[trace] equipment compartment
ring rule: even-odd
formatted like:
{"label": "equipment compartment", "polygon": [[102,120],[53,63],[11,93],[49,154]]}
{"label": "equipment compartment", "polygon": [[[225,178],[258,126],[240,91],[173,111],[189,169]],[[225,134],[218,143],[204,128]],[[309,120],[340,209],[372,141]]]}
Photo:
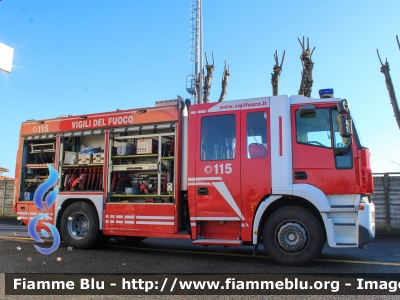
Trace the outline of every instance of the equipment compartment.
{"label": "equipment compartment", "polygon": [[105,135],[104,130],[93,131],[75,132],[63,134],[61,138],[60,149],[61,164],[60,165],[61,179],[59,187],[60,187],[60,192],[84,192],[103,191],[104,148],[105,142]]}
{"label": "equipment compartment", "polygon": [[41,183],[47,180],[49,174],[48,169],[48,164],[55,166],[56,152],[56,134],[54,135],[24,137],[23,147],[21,177],[22,178],[20,188],[20,200],[32,201],[36,190]]}
{"label": "equipment compartment", "polygon": [[174,202],[174,170],[175,166],[174,153],[175,126],[168,124],[159,124],[155,125],[140,126],[138,131],[133,129],[121,131],[117,129],[110,135],[110,147],[120,149],[129,145],[130,149],[135,149],[135,154],[119,155],[124,152],[118,151],[116,155],[110,155],[110,165],[108,202],[156,203],[170,203]]}

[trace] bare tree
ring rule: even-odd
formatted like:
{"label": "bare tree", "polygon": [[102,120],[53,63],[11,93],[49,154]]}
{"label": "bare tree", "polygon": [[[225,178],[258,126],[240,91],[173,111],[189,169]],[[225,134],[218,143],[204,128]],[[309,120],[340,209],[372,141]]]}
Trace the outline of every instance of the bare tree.
{"label": "bare tree", "polygon": [[[400,112],[394,88],[390,74],[390,70],[388,61],[386,60],[385,64],[383,64],[379,54],[379,52],[377,48],[377,52],[379,60],[381,64],[381,66],[380,71],[384,74],[385,78],[386,85],[388,90],[389,96],[393,109],[395,116],[399,128],[400,130]],[[400,44],[398,38],[398,36],[396,36],[399,47],[400,49]]]}
{"label": "bare tree", "polygon": [[199,91],[200,85],[199,79],[200,77],[200,73],[196,75],[193,75],[193,79],[195,84],[194,91],[194,98],[195,104],[199,104],[200,103],[200,99],[198,99],[199,95],[200,95]]}
{"label": "bare tree", "polygon": [[227,68],[226,62],[225,60],[224,70],[222,78],[222,89],[220,97],[218,101],[219,102],[225,101],[224,100],[225,96],[226,96],[228,84],[229,79],[230,75],[230,73],[229,64]]}
{"label": "bare tree", "polygon": [[396,38],[398,45],[400,51],[400,44],[398,35],[396,35]]}
{"label": "bare tree", "polygon": [[311,58],[315,48],[315,46],[312,51],[311,51],[309,47],[309,40],[307,37],[307,47],[305,47],[305,44],[304,35],[302,43],[298,37],[298,40],[302,48],[302,53],[300,57],[302,64],[303,68],[302,73],[302,77],[300,87],[298,94],[303,95],[307,97],[311,97],[313,82],[312,72],[314,63],[313,63]]}
{"label": "bare tree", "polygon": [[285,52],[284,50],[282,60],[280,65],[279,66],[278,53],[276,50],[274,56],[275,60],[275,64],[273,68],[273,73],[271,73],[271,81],[273,93],[273,97],[274,96],[278,95],[280,75],[282,71],[282,67],[284,60],[285,56]]}
{"label": "bare tree", "polygon": [[400,163],[399,163],[395,161],[394,161],[388,157],[386,156],[385,156],[390,162],[399,166],[400,168]]}
{"label": "bare tree", "polygon": [[210,66],[210,64],[208,64],[207,54],[205,53],[206,62],[206,66],[207,74],[204,80],[204,90],[203,103],[208,103],[210,98],[210,93],[212,77],[214,69],[214,56],[212,51],[212,56],[213,62]]}

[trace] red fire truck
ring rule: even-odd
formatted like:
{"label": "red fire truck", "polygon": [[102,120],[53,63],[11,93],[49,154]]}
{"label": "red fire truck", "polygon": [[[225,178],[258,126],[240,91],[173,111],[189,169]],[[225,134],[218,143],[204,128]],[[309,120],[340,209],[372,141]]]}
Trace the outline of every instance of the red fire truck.
{"label": "red fire truck", "polygon": [[[120,241],[137,243],[148,237],[192,239],[194,244],[229,246],[252,245],[256,255],[258,244],[263,244],[268,255],[277,263],[288,265],[307,265],[316,260],[327,240],[330,247],[363,247],[375,236],[375,208],[369,197],[374,188],[370,162],[370,151],[362,145],[345,99],[327,98],[322,91],[322,98],[316,99],[299,96],[278,96],[191,105],[180,97],[176,100],[160,101],[153,107],[40,120],[30,120],[22,123],[16,165],[14,210],[25,224],[40,213],[45,213],[59,231],[64,242],[73,247],[82,249],[102,245],[112,237]],[[49,177],[49,164],[59,173],[58,195],[53,206],[45,211],[39,210],[32,201],[36,188]],[[45,228],[44,222],[39,222],[38,230]]]}

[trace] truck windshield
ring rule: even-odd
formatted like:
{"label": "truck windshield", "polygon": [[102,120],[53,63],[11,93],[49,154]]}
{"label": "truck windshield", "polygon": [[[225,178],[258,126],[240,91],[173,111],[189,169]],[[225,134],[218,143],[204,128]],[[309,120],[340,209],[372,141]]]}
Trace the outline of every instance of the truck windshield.
{"label": "truck windshield", "polygon": [[356,125],[356,122],[354,117],[352,113],[353,128],[355,135],[354,133],[354,138],[358,149],[366,149],[368,148],[364,146],[364,142],[363,142],[361,134]]}

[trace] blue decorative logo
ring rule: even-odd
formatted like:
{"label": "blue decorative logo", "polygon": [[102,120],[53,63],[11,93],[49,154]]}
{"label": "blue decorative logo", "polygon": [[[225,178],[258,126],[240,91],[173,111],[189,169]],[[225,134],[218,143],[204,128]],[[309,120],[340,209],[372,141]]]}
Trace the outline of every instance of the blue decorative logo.
{"label": "blue decorative logo", "polygon": [[[46,207],[44,206],[43,201],[44,196],[46,192],[50,190],[58,181],[59,176],[57,171],[49,164],[47,164],[49,171],[49,176],[47,180],[41,184],[39,186],[35,192],[34,196],[33,201],[36,207],[41,210],[45,210],[50,208],[54,203],[58,195],[58,185],[52,191],[48,193],[45,199]],[[44,223],[50,230],[53,236],[53,245],[49,248],[42,248],[36,245],[34,245],[39,252],[43,254],[49,254],[55,251],[59,247],[60,241],[60,235],[56,227],[49,223]],[[28,225],[28,232],[32,239],[33,239],[37,242],[43,243],[43,241],[38,235],[36,229],[37,224],[40,219],[50,219],[49,215],[43,214],[39,214],[30,221]],[[48,238],[49,236],[48,232],[42,228],[41,232],[44,237]]]}

